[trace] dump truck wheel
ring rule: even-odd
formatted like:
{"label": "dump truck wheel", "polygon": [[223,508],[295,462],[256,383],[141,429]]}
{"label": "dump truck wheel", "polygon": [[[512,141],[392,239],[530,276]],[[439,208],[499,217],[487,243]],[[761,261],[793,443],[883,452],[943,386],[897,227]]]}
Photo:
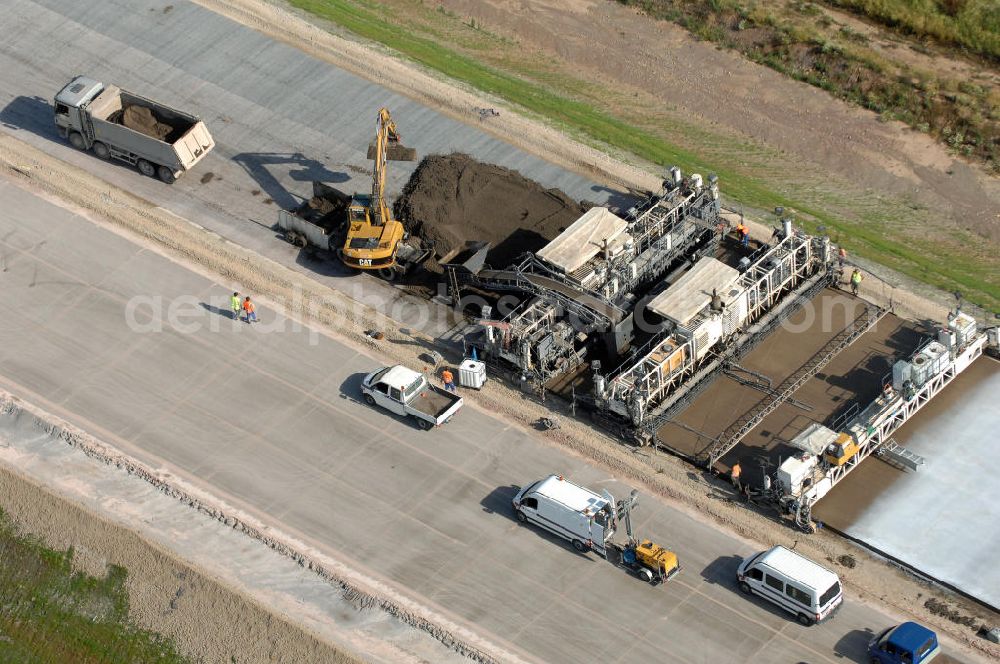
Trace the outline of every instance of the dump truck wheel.
{"label": "dump truck wheel", "polygon": [[750,585],[744,581],[739,582],[739,588],[744,594],[748,595],[752,595],[752,589]]}
{"label": "dump truck wheel", "polygon": [[162,182],[169,184],[173,184],[176,179],[173,172],[168,168],[164,166],[159,166],[157,170],[157,175]]}
{"label": "dump truck wheel", "polygon": [[139,171],[144,175],[148,177],[152,177],[156,175],[156,169],[151,163],[144,159],[139,159],[136,164]]}
{"label": "dump truck wheel", "polygon": [[418,429],[425,431],[430,428],[430,423],[425,420],[420,418],[414,417],[415,422]]}
{"label": "dump truck wheel", "polygon": [[572,541],[572,545],[575,550],[582,553],[586,551],[586,547],[582,541],[574,539]]}
{"label": "dump truck wheel", "polygon": [[86,143],[82,135],[78,132],[73,131],[69,133],[68,139],[71,145],[75,148],[79,150],[86,150]]}
{"label": "dump truck wheel", "polygon": [[107,145],[101,142],[95,142],[92,147],[93,151],[97,157],[103,160],[108,160],[111,156],[110,150]]}
{"label": "dump truck wheel", "polygon": [[364,396],[364,400],[368,405],[373,406],[376,404],[374,397],[370,394],[365,394]]}

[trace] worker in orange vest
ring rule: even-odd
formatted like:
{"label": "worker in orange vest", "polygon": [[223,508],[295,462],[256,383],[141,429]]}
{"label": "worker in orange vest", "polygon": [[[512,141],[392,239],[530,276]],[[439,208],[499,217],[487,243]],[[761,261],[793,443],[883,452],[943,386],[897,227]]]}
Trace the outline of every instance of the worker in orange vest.
{"label": "worker in orange vest", "polygon": [[243,309],[246,316],[245,321],[248,323],[257,322],[254,304],[251,302],[251,298],[248,295],[243,302]]}
{"label": "worker in orange vest", "polygon": [[740,479],[741,472],[741,468],[738,460],[733,466],[731,470],[731,481],[735,489],[739,492],[742,490]]}
{"label": "worker in orange vest", "polygon": [[454,377],[452,373],[449,369],[445,368],[441,374],[441,378],[444,385],[445,389],[452,392],[456,392],[456,387],[454,381]]}
{"label": "worker in orange vest", "polygon": [[743,247],[747,247],[748,245],[749,236],[747,227],[741,222],[736,226],[736,232],[739,239]]}

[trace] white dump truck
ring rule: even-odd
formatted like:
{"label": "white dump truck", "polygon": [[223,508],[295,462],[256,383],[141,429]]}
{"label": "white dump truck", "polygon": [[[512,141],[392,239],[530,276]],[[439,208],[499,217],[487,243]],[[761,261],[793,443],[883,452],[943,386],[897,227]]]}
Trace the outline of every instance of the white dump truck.
{"label": "white dump truck", "polygon": [[158,177],[169,184],[205,157],[215,144],[205,124],[197,117],[86,76],[77,76],[58,92],[54,101],[55,123],[60,134],[79,150],[91,150],[101,159],[119,159],[135,166],[145,175]]}
{"label": "white dump truck", "polygon": [[419,429],[425,430],[444,424],[451,420],[463,404],[463,399],[457,395],[429,383],[423,374],[401,365],[386,367],[366,375],[362,382],[361,390],[366,403],[383,408],[398,415],[410,418]]}

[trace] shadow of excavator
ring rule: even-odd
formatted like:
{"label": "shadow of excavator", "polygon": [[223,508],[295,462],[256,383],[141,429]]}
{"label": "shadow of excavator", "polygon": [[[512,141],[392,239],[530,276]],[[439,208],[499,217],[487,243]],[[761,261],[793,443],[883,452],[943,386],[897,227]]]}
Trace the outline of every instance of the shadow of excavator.
{"label": "shadow of excavator", "polygon": [[300,153],[241,153],[234,156],[233,160],[241,166],[258,184],[263,192],[281,209],[292,210],[301,203],[300,197],[288,191],[281,183],[279,179],[285,176],[297,182],[311,182],[316,181],[332,184],[342,183],[350,180],[351,176],[346,173],[332,171],[320,162],[306,157]]}

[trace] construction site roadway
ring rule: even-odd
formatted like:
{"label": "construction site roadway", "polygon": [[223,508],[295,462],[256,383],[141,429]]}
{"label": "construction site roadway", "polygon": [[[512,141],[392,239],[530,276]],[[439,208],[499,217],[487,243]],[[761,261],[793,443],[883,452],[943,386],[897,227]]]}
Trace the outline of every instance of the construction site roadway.
{"label": "construction site roadway", "polygon": [[469,406],[447,426],[425,433],[359,401],[359,380],[380,361],[308,328],[296,328],[265,307],[257,307],[262,323],[251,325],[231,320],[225,304],[232,285],[217,283],[8,183],[0,180],[0,248],[4,263],[0,333],[0,385],[140,460],[199,486],[348,564],[383,579],[409,597],[487,637],[502,650],[532,661],[824,661],[859,660],[869,633],[899,620],[849,596],[834,621],[807,629],[770,606],[740,595],[733,580],[737,563],[755,547],[660,500],[645,499],[635,522],[640,532],[677,550],[686,570],[662,588],[653,589],[593,555],[578,555],[566,544],[516,524],[509,509],[514,487],[555,471],[623,495],[628,489],[599,469],[537,439],[535,435]]}
{"label": "construction site roadway", "polygon": [[[191,2],[105,0],[81,3],[76,0],[9,0],[0,23],[0,128],[48,153],[91,172],[247,248],[300,271],[433,337],[439,336],[456,323],[445,306],[424,318],[412,296],[367,276],[349,272],[327,256],[317,256],[282,242],[274,228],[279,208],[292,209],[311,195],[311,181],[320,180],[348,192],[370,192],[372,162],[367,159],[367,147],[373,137],[378,107],[389,106],[407,146],[415,148],[419,156],[461,150],[481,160],[514,169],[548,187],[559,188],[576,198],[602,203],[618,193],[518,149],[475,126],[461,122],[264,35]],[[57,135],[50,98],[75,74],[82,73],[163,100],[203,118],[216,141],[216,147],[196,168],[168,188],[121,162],[103,162],[90,153],[79,153]],[[396,196],[419,162],[393,162],[387,173],[387,194]]]}

